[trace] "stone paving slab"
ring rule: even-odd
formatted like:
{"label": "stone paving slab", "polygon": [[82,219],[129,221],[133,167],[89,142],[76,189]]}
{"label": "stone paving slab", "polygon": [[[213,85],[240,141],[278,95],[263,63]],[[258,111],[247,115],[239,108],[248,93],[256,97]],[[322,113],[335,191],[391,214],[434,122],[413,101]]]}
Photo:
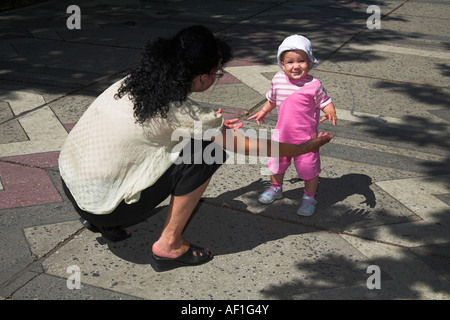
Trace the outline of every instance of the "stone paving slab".
{"label": "stone paving slab", "polygon": [[[0,234],[3,245],[0,251],[0,297],[4,299],[81,300],[93,299],[134,300],[215,300],[356,299],[450,299],[450,239],[448,235],[450,198],[448,81],[447,24],[450,1],[374,1],[382,13],[381,29],[367,30],[367,3],[326,0],[306,1],[202,1],[198,0],[150,1],[77,1],[82,10],[82,29],[68,31],[66,8],[72,3],[68,1],[45,1],[37,5],[0,13]],[[291,167],[286,175],[284,198],[269,206],[258,204],[257,198],[269,181],[263,159],[231,158],[236,162],[222,166],[212,180],[184,236],[194,243],[210,247],[216,257],[206,265],[157,273],[150,266],[150,247],[160,232],[168,202],[164,202],[151,218],[132,227],[133,236],[120,244],[109,243],[97,233],[88,232],[79,224],[77,215],[62,191],[57,161],[62,142],[91,102],[112,83],[126,75],[146,41],[171,34],[182,28],[197,23],[203,24],[231,43],[236,57],[226,68],[226,75],[209,90],[190,96],[200,103],[215,108],[223,107],[226,118],[241,115],[265,98],[273,74],[280,69],[276,64],[276,47],[288,34],[303,33],[312,40],[315,54],[321,63],[312,73],[320,79],[335,102],[339,119],[337,128],[322,123],[319,130],[334,132],[335,140],[321,150],[323,164],[317,214],[307,219],[296,215],[304,185]],[[270,132],[277,120],[275,111],[262,127],[244,120],[244,132]],[[381,289],[368,289],[368,266],[380,267]],[[69,266],[79,267],[82,289],[68,289]]]}
{"label": "stone paving slab", "polygon": [[[83,232],[62,248],[58,250],[43,263],[46,273],[66,277],[68,265],[76,264],[82,271],[81,275],[83,283],[116,291],[145,299],[213,299],[219,297],[226,299],[255,299],[290,298],[293,294],[313,288],[327,289],[338,286],[365,283],[366,279],[363,271],[372,263],[357,251],[346,245],[344,240],[337,235],[283,222],[249,214],[243,215],[224,208],[213,207],[207,204],[202,204],[201,208],[192,221],[186,236],[198,243],[209,243],[215,254],[214,260],[203,266],[192,268],[184,268],[157,274],[149,266],[150,249],[164,220],[164,215],[159,215],[132,228],[133,237],[119,244],[100,243],[95,234]],[[58,224],[25,230],[31,236],[41,242],[61,232]],[[304,282],[303,289],[295,285],[299,281]],[[73,226],[73,231],[77,230],[79,226]],[[321,286],[315,282],[320,278]],[[301,271],[292,273],[297,268]]]}

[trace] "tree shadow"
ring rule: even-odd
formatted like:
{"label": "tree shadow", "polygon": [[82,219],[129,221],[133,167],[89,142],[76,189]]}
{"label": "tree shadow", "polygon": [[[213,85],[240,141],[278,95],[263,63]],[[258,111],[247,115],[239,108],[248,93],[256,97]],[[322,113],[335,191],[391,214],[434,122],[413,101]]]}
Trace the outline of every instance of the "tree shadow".
{"label": "tree shadow", "polygon": [[393,93],[404,94],[410,97],[416,101],[420,103],[424,103],[433,106],[441,106],[445,109],[448,109],[449,93],[448,89],[433,87],[429,87],[425,88],[421,85],[398,83],[380,81],[376,83],[375,87],[379,89],[389,90],[393,92]]}
{"label": "tree shadow", "polygon": [[[413,253],[401,255],[397,257],[379,257],[372,261],[356,262],[350,258],[345,256],[331,253],[321,256],[318,261],[297,263],[298,277],[289,283],[268,286],[261,292],[269,299],[281,299],[285,300],[298,299],[311,299],[330,300],[353,299],[357,300],[366,299],[382,300],[401,299],[442,299],[444,295],[450,294],[450,286],[440,279],[436,278],[431,274],[422,274],[418,273],[416,277],[409,276],[410,266],[416,264],[415,259],[418,256]],[[448,258],[437,257],[425,254],[422,258],[430,267],[440,269],[441,274],[449,275],[450,265]],[[367,270],[369,266],[380,267],[379,279],[379,288],[375,289],[367,287],[372,273]],[[390,275],[383,270],[383,266],[388,266],[393,270]],[[424,294],[423,287],[427,288],[429,294]],[[448,242],[445,248],[449,248]]]}
{"label": "tree shadow", "polygon": [[[351,290],[357,290],[357,294],[354,293],[354,299],[359,299],[370,298],[370,290],[366,288],[362,290],[358,288],[370,275],[365,272],[369,264],[355,261],[345,256],[332,253],[328,253],[320,257],[317,261],[305,262],[300,262],[295,265],[298,275],[295,280],[288,283],[277,285],[270,285],[261,292],[269,299],[291,300],[294,299],[313,299],[321,291],[320,299],[342,299],[338,296],[330,297],[326,297],[326,290],[338,288],[353,287]],[[387,281],[393,279],[383,271],[380,277],[382,285]],[[364,296],[359,291],[365,292]],[[344,296],[348,299],[348,294]]]}
{"label": "tree shadow", "polygon": [[[440,155],[443,160],[424,160],[414,159],[413,152],[410,160],[412,171],[420,171],[432,176],[442,175],[446,175],[450,173],[450,156],[448,152],[450,145],[448,138],[448,124],[442,121],[436,121],[431,118],[427,118],[411,115],[405,115],[402,119],[402,123],[382,123],[375,121],[366,121],[359,123],[354,123],[353,126],[358,129],[367,133],[371,136],[379,138],[391,142],[398,142],[405,143],[401,146],[412,151],[426,152],[430,152],[430,156],[435,155]],[[401,161],[408,161],[404,156],[396,156]],[[440,96],[434,100],[444,103]],[[446,185],[450,188],[450,182]]]}
{"label": "tree shadow", "polygon": [[[302,34],[308,37],[313,43],[315,57],[322,61],[329,58],[342,44],[361,32],[367,30],[366,21],[369,16],[366,12],[367,4],[361,1],[350,1],[329,2],[325,4],[311,2],[307,3],[295,1],[286,1],[268,13],[263,12],[247,19],[243,22],[232,26],[221,32],[230,42],[236,53],[236,58],[240,60],[248,60],[259,63],[276,63],[276,47],[290,34]],[[347,52],[332,58],[341,61],[362,61],[383,60],[383,58],[369,53],[363,55],[359,53]],[[386,2],[376,0],[373,4],[384,6]],[[392,40],[399,39],[401,35],[390,34]],[[404,18],[397,17],[396,19],[407,22]],[[271,23],[267,24],[267,19],[271,19]]]}
{"label": "tree shadow", "polygon": [[[445,133],[448,129],[448,124],[436,122],[425,118],[412,115],[407,115],[402,118],[404,123],[400,123],[390,124],[391,123],[379,124],[374,121],[354,124],[355,127],[360,127],[374,136],[382,138],[387,138],[390,140],[398,140],[412,143],[417,146],[430,146],[439,147],[447,149],[450,145],[450,141],[446,140],[443,136],[439,136],[439,132]],[[429,132],[432,130],[438,133]]]}

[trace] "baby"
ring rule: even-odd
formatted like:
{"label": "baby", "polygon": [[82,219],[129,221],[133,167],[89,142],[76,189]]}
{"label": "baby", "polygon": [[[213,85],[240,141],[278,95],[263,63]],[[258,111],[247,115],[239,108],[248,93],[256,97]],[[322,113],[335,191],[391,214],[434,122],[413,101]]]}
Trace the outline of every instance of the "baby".
{"label": "baby", "polygon": [[[268,113],[277,107],[278,115],[278,120],[271,140],[287,143],[299,144],[309,140],[317,134],[318,123],[327,119],[336,126],[337,120],[335,108],[330,98],[325,91],[320,81],[309,74],[309,70],[318,66],[318,61],[314,58],[311,43],[308,39],[300,35],[293,35],[286,38],[279,47],[277,57],[278,63],[282,70],[273,77],[270,90],[265,94],[268,100],[261,110],[247,119],[256,119],[258,126]],[[315,197],[317,190],[320,171],[320,157],[318,151],[293,157],[295,167],[299,177],[304,180],[305,185],[302,204],[296,213],[303,216],[310,216],[314,214],[317,201]],[[280,158],[269,158],[268,167],[271,172],[271,187],[259,196],[259,201],[267,205],[282,197],[282,187],[284,174],[291,163],[292,157],[282,157]],[[320,110],[324,111],[324,116],[319,120]]]}

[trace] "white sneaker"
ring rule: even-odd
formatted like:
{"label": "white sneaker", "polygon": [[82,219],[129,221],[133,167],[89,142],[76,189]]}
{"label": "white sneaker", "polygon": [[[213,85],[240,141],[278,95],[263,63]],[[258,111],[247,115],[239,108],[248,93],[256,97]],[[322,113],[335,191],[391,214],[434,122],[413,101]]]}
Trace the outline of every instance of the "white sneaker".
{"label": "white sneaker", "polygon": [[304,194],[302,203],[300,207],[297,211],[297,215],[298,214],[302,216],[311,216],[313,215],[315,211],[316,205],[318,201],[313,198],[315,197],[309,197],[305,195]]}
{"label": "white sneaker", "polygon": [[273,202],[277,199],[283,198],[282,197],[282,188],[276,188],[272,186],[260,195],[258,200],[262,203],[267,204],[269,204]]}

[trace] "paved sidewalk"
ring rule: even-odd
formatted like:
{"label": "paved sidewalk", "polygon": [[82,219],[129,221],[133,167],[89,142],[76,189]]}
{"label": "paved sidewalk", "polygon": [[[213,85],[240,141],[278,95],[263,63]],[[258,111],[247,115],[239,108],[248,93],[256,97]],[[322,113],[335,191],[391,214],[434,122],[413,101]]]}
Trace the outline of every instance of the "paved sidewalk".
{"label": "paved sidewalk", "polygon": [[[248,1],[218,0],[125,1],[80,0],[74,1],[50,1],[0,13],[0,238],[0,298],[17,300],[48,299],[167,299],[194,300],[387,299],[450,299],[450,113],[449,104],[450,54],[450,0],[399,1],[369,1],[381,10],[381,29],[369,29],[366,23],[373,13],[366,13],[368,3],[360,1],[274,1],[270,0]],[[263,161],[234,157],[214,177],[185,235],[191,242],[210,247],[216,258],[205,265],[155,273],[149,264],[151,245],[158,236],[165,217],[167,202],[148,220],[132,227],[133,237],[119,243],[110,243],[100,236],[83,228],[62,190],[57,163],[59,151],[66,136],[92,101],[111,84],[126,75],[146,41],[171,34],[191,24],[203,24],[230,42],[236,57],[226,68],[227,73],[211,90],[193,95],[193,99],[217,109],[221,106],[229,116],[243,113],[265,98],[272,76],[280,69],[276,64],[276,48],[287,35],[300,33],[311,39],[320,66],[311,73],[320,79],[334,101],[339,117],[338,127],[320,124],[320,130],[333,132],[337,137],[322,149],[322,170],[316,215],[304,219],[296,214],[304,184],[297,179],[293,167],[286,173],[284,198],[269,206],[258,204],[257,197],[269,181]],[[66,24],[71,14],[65,12],[74,2],[81,10],[80,29],[69,29]],[[277,121],[275,115],[260,128],[246,120],[244,130],[271,130]],[[69,289],[76,275],[73,270],[80,270],[81,289]]]}

